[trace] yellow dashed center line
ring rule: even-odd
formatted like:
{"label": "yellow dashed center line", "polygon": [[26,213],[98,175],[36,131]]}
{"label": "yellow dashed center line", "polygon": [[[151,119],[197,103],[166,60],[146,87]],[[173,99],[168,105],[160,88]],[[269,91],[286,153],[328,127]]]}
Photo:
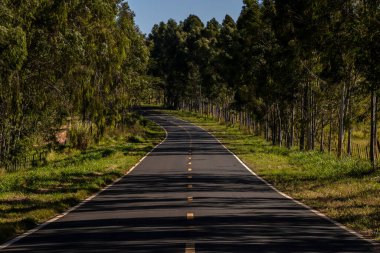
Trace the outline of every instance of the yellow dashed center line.
{"label": "yellow dashed center line", "polygon": [[193,243],[188,243],[186,244],[185,253],[195,253],[195,244]]}
{"label": "yellow dashed center line", "polygon": [[[185,131],[189,134],[190,140],[190,146],[188,152],[188,163],[189,167],[188,168],[188,172],[192,172],[192,167],[191,169],[192,161],[192,150],[191,146],[192,144],[191,140],[191,136],[188,131]],[[195,253],[195,243],[191,242],[186,243],[185,252],[186,253]],[[187,212],[186,217],[188,221],[190,221],[194,220],[194,213],[192,212]],[[188,196],[187,199],[187,201],[190,205],[193,201],[193,197],[192,196]],[[193,187],[193,185],[192,184],[188,184],[187,187],[188,189],[192,189]],[[191,174],[191,173],[187,176],[188,180],[190,180],[193,178]]]}
{"label": "yellow dashed center line", "polygon": [[194,220],[195,216],[194,218],[194,213],[190,212],[188,213],[187,214],[187,220]]}

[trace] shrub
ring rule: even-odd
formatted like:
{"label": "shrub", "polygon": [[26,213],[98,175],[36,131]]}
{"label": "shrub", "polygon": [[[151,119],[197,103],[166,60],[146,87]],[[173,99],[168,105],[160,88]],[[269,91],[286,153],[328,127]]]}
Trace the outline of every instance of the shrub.
{"label": "shrub", "polygon": [[69,132],[69,139],[71,144],[74,148],[82,150],[86,150],[90,144],[93,138],[92,132],[91,129],[91,124],[80,122],[76,122],[71,128]]}
{"label": "shrub", "polygon": [[127,138],[127,142],[134,143],[141,143],[145,141],[143,137],[139,135],[129,135]]}

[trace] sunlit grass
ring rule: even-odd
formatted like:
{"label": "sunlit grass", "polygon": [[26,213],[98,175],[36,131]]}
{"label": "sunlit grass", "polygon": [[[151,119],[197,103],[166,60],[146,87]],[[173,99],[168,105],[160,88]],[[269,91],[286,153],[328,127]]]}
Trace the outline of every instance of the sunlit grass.
{"label": "sunlit grass", "polygon": [[[335,158],[336,156],[318,152],[301,152],[296,149],[291,150],[281,147],[273,146],[261,138],[246,133],[233,126],[228,126],[206,117],[201,117],[191,113],[167,111],[169,113],[199,125],[213,134],[244,161],[250,168],[272,184],[278,189],[288,194],[298,200],[320,211],[328,216],[369,237],[380,241],[380,171],[372,171],[372,167],[368,161],[357,158],[346,157],[342,159]],[[355,132],[355,138],[363,137],[360,132]]]}

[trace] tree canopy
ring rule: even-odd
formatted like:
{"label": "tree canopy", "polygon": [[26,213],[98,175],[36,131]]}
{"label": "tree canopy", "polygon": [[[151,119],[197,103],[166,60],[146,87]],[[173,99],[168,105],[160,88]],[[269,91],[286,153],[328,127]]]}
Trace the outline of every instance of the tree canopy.
{"label": "tree canopy", "polygon": [[155,27],[149,37],[152,55],[150,69],[152,74],[161,79],[167,106],[179,109],[195,110],[234,124],[238,123],[264,136],[274,144],[292,147],[296,145],[302,150],[335,150],[338,156],[352,155],[352,132],[354,127],[360,125],[361,129],[370,128],[368,156],[374,163],[378,150],[377,143],[377,100],[379,72],[379,37],[380,32],[379,17],[380,1],[322,1],[244,0],[241,13],[236,22],[228,15],[220,25],[214,18],[205,25],[194,14],[178,24],[170,21]]}
{"label": "tree canopy", "polygon": [[128,109],[145,97],[149,79],[146,74],[150,53],[144,37],[134,23],[134,14],[126,2],[98,0],[84,1],[73,0],[63,1],[54,0],[30,1],[4,1],[0,2],[0,163],[0,167],[8,167],[20,161],[36,143],[36,139],[42,138],[42,142],[49,142],[67,117],[79,117],[81,121],[96,125],[96,135],[101,136],[106,126],[117,124],[125,118]]}
{"label": "tree canopy", "polygon": [[25,158],[26,154],[38,145],[51,143],[58,129],[70,119],[76,119],[91,126],[91,131],[98,141],[107,128],[128,122],[128,110],[153,95],[163,94],[164,104],[169,108],[194,110],[232,124],[238,124],[278,145],[308,150],[335,151],[338,156],[353,155],[353,131],[360,128],[368,142],[364,154],[375,164],[380,144],[377,139],[377,123],[380,68],[379,58],[380,46],[380,1],[326,1],[244,0],[241,14],[235,22],[228,14],[220,24],[215,18],[205,23],[194,14],[179,23],[172,19],[155,25],[148,36],[143,35],[135,24],[133,12],[126,1],[84,0],[50,1],[44,0],[18,1],[2,0],[0,7],[0,167],[9,167]]}

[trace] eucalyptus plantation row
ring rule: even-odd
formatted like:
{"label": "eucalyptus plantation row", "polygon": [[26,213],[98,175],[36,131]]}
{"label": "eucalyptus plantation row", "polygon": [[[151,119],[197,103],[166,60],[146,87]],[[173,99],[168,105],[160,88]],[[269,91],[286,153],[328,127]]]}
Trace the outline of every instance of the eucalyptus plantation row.
{"label": "eucalyptus plantation row", "polygon": [[127,3],[115,0],[30,0],[26,1],[0,0],[0,168],[10,168],[22,162],[32,150],[55,142],[57,130],[71,118],[87,126],[96,138],[100,138],[104,133],[106,126],[114,126],[127,120],[129,107],[144,97],[148,79],[145,75],[149,59],[149,53],[144,36],[135,28],[134,15]]}
{"label": "eucalyptus plantation row", "polygon": [[[239,124],[258,134],[263,135],[275,145],[281,145],[289,147],[297,146],[301,150],[317,150],[335,152],[339,157],[352,154],[355,147],[364,149],[365,156],[375,164],[377,149],[377,95],[379,91],[380,69],[380,1],[354,0],[297,0],[293,1],[277,0],[244,0],[244,5],[237,22],[227,15],[221,25],[214,19],[204,25],[197,16],[192,15],[178,24],[173,20],[155,25],[149,37],[151,45],[151,74],[161,78],[161,87],[164,91],[166,105],[175,108],[193,110],[216,117],[223,121]],[[353,145],[353,133],[355,129],[360,134],[364,133],[365,145],[361,147]]]}

